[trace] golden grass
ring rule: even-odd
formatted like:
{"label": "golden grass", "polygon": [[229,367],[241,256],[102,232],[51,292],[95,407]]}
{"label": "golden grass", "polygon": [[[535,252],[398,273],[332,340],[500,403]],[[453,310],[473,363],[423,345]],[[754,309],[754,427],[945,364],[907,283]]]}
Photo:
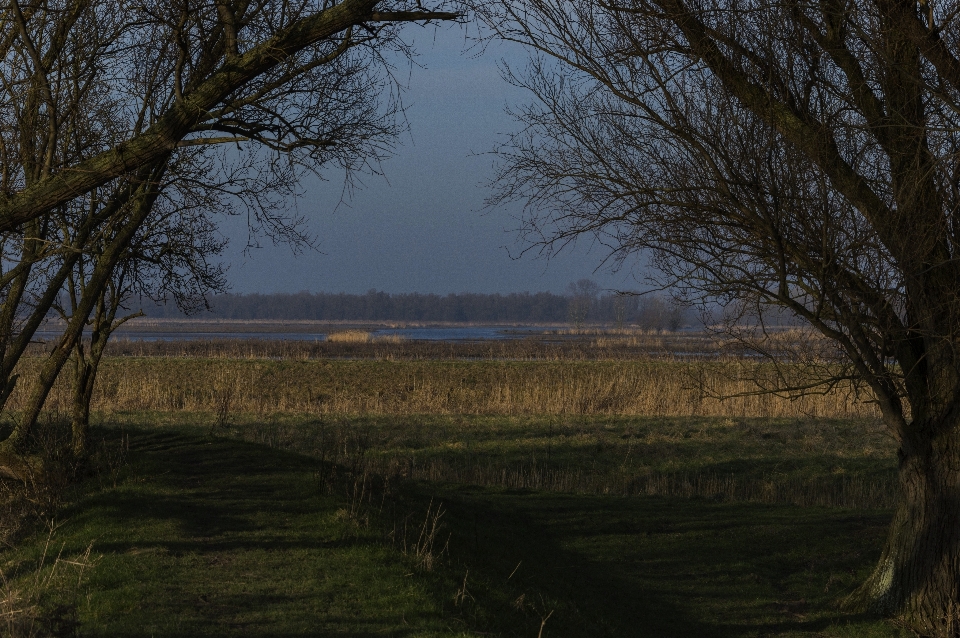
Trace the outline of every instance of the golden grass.
{"label": "golden grass", "polygon": [[373,340],[370,332],[359,330],[345,330],[341,331],[331,332],[327,334],[327,340],[336,343],[367,343]]}
{"label": "golden grass", "polygon": [[[855,400],[848,388],[794,400],[768,394],[748,394],[756,389],[750,378],[758,364],[740,362],[716,363],[704,367],[694,363],[661,361],[601,361],[329,360],[274,361],[251,359],[148,358],[108,357],[102,362],[93,410],[218,411],[264,413],[297,412],[316,414],[388,415],[397,414],[597,415],[856,418],[877,415],[874,405]],[[54,388],[48,405],[53,409],[68,410],[69,386],[63,381]],[[14,411],[21,406],[29,386],[21,384],[7,406]],[[23,378],[30,379],[30,371],[25,368]],[[38,365],[33,359],[25,367]]]}
{"label": "golden grass", "polygon": [[389,343],[394,344],[401,343],[405,341],[404,337],[396,334],[380,335],[375,336],[373,333],[361,330],[345,330],[341,331],[331,332],[327,334],[327,341],[332,343],[349,344],[376,343]]}

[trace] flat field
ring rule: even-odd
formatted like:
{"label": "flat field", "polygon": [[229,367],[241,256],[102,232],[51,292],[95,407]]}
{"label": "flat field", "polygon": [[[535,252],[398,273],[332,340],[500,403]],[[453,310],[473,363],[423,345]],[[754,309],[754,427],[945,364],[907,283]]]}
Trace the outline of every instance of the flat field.
{"label": "flat field", "polygon": [[[38,627],[59,618],[85,635],[578,636],[906,636],[885,620],[842,614],[836,603],[866,576],[879,554],[895,493],[894,448],[871,409],[844,389],[798,400],[746,394],[753,362],[590,358],[286,358],[207,356],[113,356],[106,360],[96,406],[99,472],[65,493],[62,506],[0,556],[4,590],[0,619]],[[722,402],[721,394],[744,394]]]}

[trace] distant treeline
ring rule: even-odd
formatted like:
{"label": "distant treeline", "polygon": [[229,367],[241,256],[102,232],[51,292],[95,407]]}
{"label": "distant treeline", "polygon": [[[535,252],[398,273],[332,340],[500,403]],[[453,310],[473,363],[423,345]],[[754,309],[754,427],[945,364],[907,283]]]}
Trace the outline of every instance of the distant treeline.
{"label": "distant treeline", "polygon": [[[684,313],[664,298],[592,294],[560,295],[546,292],[534,293],[488,294],[466,293],[442,295],[414,293],[394,294],[372,290],[364,294],[329,293],[225,294],[212,297],[209,302],[212,311],[199,313],[198,317],[250,320],[311,320],[453,322],[607,323],[613,325],[639,325],[646,328],[675,329],[684,323]],[[183,317],[174,303],[143,308],[149,317]]]}

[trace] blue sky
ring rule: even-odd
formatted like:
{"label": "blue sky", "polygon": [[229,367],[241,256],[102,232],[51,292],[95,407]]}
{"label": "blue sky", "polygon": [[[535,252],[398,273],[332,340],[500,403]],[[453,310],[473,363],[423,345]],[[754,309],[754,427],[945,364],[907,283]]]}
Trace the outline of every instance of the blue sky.
{"label": "blue sky", "polygon": [[408,85],[402,96],[411,133],[403,136],[394,156],[383,164],[384,177],[368,177],[350,199],[341,204],[342,176],[330,172],[326,183],[316,180],[305,184],[306,195],[296,205],[299,213],[310,219],[308,228],[319,240],[317,250],[294,256],[287,247],[275,247],[267,243],[244,254],[247,234],[240,220],[223,228],[232,241],[224,259],[230,264],[229,277],[234,293],[319,291],[361,293],[373,288],[394,293],[564,291],[568,283],[587,276],[608,289],[637,289],[642,286],[631,273],[596,270],[606,253],[586,241],[548,261],[531,254],[519,256],[524,246],[517,243],[517,206],[486,210],[483,205],[494,159],[488,152],[518,125],[505,113],[505,106],[528,100],[528,95],[502,81],[497,64],[505,59],[512,65],[523,65],[526,53],[516,48],[492,47],[480,56],[467,52],[462,26],[410,30],[407,37],[419,52],[418,67],[398,66],[398,76]]}

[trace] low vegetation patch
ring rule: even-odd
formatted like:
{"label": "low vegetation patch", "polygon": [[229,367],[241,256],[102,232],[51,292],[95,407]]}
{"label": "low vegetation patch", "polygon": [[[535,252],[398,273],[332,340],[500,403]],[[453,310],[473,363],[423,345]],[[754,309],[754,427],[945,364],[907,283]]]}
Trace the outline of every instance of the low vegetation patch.
{"label": "low vegetation patch", "polygon": [[[53,571],[78,563],[77,555],[91,566],[78,581],[72,607],[82,635],[122,636],[245,635],[330,635],[341,634],[451,636],[463,633],[444,613],[442,604],[415,568],[422,557],[406,557],[374,520],[378,515],[369,498],[361,499],[363,508],[343,495],[322,492],[317,483],[317,460],[243,443],[172,431],[137,432],[131,437],[131,462],[115,485],[93,482],[60,512],[54,534],[0,554],[8,601],[19,605],[18,618],[26,615],[33,598],[23,595],[37,582],[50,583]],[[53,550],[59,558],[51,568],[39,557],[50,556]]]}

